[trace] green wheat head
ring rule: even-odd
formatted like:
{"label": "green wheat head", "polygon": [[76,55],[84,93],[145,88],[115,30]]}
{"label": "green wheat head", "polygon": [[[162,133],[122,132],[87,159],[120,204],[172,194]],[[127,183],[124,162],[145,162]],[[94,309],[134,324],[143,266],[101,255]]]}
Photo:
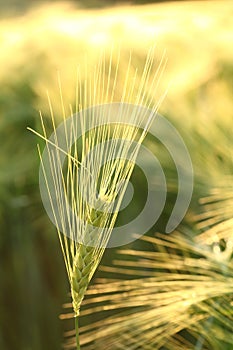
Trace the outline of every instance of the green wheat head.
{"label": "green wheat head", "polygon": [[[139,148],[148,130],[141,130],[142,120],[137,121],[138,127],[134,127],[126,123],[123,127],[119,124],[111,125],[107,123],[99,127],[92,127],[87,133],[85,129],[86,117],[86,109],[91,106],[119,101],[123,103],[131,103],[149,107],[155,113],[158,107],[158,100],[155,104],[154,96],[164,65],[163,58],[156,70],[154,70],[154,50],[150,50],[146,59],[143,71],[138,76],[137,69],[132,63],[130,54],[126,67],[124,83],[118,79],[120,59],[120,53],[115,57],[112,50],[107,61],[104,53],[101,57],[99,64],[83,77],[82,72],[78,71],[77,78],[77,87],[75,109],[70,108],[70,114],[79,112],[82,138],[71,145],[71,133],[77,134],[77,126],[74,121],[70,130],[66,132],[66,140],[68,152],[65,152],[66,158],[66,165],[58,168],[55,162],[55,155],[48,147],[49,157],[49,171],[51,172],[56,190],[56,200],[59,210],[59,217],[54,213],[55,219],[62,222],[62,230],[58,229],[58,233],[70,284],[73,309],[73,315],[77,318],[87,287],[101,259],[116,221],[117,216],[128,182],[132,173]],[[56,138],[56,123],[52,103],[49,98],[52,126],[55,137],[52,145],[57,152],[62,151]],[[33,132],[46,141],[46,147],[51,146],[46,127],[46,122],[41,114],[42,133]],[[91,149],[109,139],[112,141],[109,146],[99,147],[94,157],[86,157]],[[68,232],[64,232],[67,228],[67,215],[70,206],[76,217],[80,218],[78,223],[68,222]],[[50,194],[49,182],[40,149],[39,151],[43,172],[47,187],[48,194]],[[63,100],[61,82],[59,77],[60,96],[63,118],[65,122],[67,114]],[[94,126],[95,119],[104,117],[93,112],[92,118]],[[62,201],[61,192],[66,193],[66,202]],[[89,194],[89,203],[85,201],[87,190]],[[63,181],[58,182],[58,171]],[[146,121],[148,128],[153,119]],[[135,114],[132,118],[141,118]],[[113,213],[112,210],[114,204],[115,209]],[[151,94],[145,94],[145,90]],[[104,159],[110,159],[106,163]],[[123,186],[118,187],[121,182]]]}

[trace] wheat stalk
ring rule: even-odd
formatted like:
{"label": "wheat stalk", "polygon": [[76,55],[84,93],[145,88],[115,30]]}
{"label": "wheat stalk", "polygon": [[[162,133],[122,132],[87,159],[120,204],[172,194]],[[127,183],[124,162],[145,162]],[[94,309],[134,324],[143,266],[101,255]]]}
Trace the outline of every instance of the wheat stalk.
{"label": "wheat stalk", "polygon": [[[71,145],[72,137],[77,134],[77,123],[72,121],[71,128],[65,132],[66,145],[69,152],[65,151],[59,144],[56,132],[56,125],[51,101],[48,94],[54,138],[52,142],[48,137],[44,119],[41,114],[42,133],[29,129],[46,141],[46,147],[49,157],[49,170],[43,162],[43,157],[39,149],[42,170],[56,223],[61,222],[61,229],[57,224],[59,237],[70,284],[73,309],[76,320],[76,343],[79,350],[78,318],[80,307],[89,283],[101,259],[115,223],[117,216],[129,179],[132,173],[139,148],[154,117],[159,104],[154,102],[154,96],[164,65],[164,57],[158,67],[154,72],[154,49],[150,50],[147,56],[141,79],[138,78],[137,69],[133,67],[131,53],[127,64],[123,83],[118,81],[120,56],[119,51],[115,58],[113,48],[107,61],[105,53],[101,55],[98,66],[89,72],[87,68],[83,77],[79,69],[77,75],[77,87],[75,111],[79,113],[82,135],[80,140]],[[136,114],[132,116],[122,115],[122,120],[132,118],[137,119],[138,128],[129,124],[113,126],[107,123],[99,127],[90,128],[86,133],[87,107],[117,101],[123,103],[132,103],[149,107],[152,111],[150,119],[146,121],[146,128],[142,132],[139,126],[143,124],[142,116]],[[59,77],[59,87],[63,118],[65,122],[67,113],[63,99],[61,81]],[[95,153],[95,157],[88,157],[89,151],[111,138],[111,144],[98,147]],[[55,198],[59,215],[56,214],[49,181],[52,181],[55,189]],[[96,120],[105,117],[93,111],[91,117],[94,126]],[[61,159],[61,154],[65,154],[67,162],[64,169]],[[70,206],[74,215],[71,219],[68,214]],[[107,160],[100,170],[100,164],[107,159]],[[85,199],[88,192],[88,204]],[[120,98],[118,91],[122,91]],[[65,201],[62,196],[65,192]],[[115,211],[111,212],[114,205]],[[74,110],[70,108],[70,114]]]}

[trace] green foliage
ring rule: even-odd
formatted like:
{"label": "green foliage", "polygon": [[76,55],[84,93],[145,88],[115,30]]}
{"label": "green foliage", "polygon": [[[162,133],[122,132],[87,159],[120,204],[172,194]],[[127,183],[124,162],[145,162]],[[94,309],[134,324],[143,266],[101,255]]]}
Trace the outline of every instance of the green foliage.
{"label": "green foliage", "polygon": [[[15,81],[5,82],[1,89],[0,106],[0,135],[1,143],[0,166],[0,225],[1,229],[0,242],[0,278],[1,282],[0,299],[1,310],[0,315],[0,337],[1,349],[39,349],[48,347],[58,349],[61,342],[61,327],[56,321],[61,309],[60,305],[65,295],[64,283],[60,286],[60,281],[56,273],[57,266],[63,271],[62,260],[55,254],[53,264],[49,262],[52,253],[58,244],[51,234],[48,220],[44,212],[38,190],[38,179],[37,170],[39,166],[39,161],[36,151],[36,140],[26,129],[29,124],[37,128],[37,112],[34,107],[37,98],[31,83],[31,77],[23,75]],[[41,309],[41,300],[47,305],[46,312]]]}

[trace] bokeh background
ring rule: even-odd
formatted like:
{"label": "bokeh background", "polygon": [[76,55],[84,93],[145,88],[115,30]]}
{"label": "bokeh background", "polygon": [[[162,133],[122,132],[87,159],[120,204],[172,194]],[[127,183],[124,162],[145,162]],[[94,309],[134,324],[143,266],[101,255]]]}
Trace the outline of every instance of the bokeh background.
{"label": "bokeh background", "polygon": [[[42,205],[39,193],[38,180],[39,158],[37,152],[37,143],[44,144],[27,130],[28,126],[40,131],[39,110],[49,118],[49,110],[46,94],[48,90],[53,101],[53,107],[56,118],[61,118],[57,72],[61,77],[64,100],[72,104],[75,98],[75,75],[77,63],[81,65],[87,55],[93,63],[97,62],[101,49],[109,50],[113,43],[121,47],[122,56],[127,61],[130,49],[138,66],[143,63],[149,46],[156,44],[159,59],[165,50],[169,61],[160,86],[161,91],[169,89],[159,111],[174,124],[184,139],[191,155],[194,168],[194,190],[193,199],[183,225],[192,226],[191,216],[199,211],[199,198],[207,195],[212,188],[231,181],[233,170],[233,140],[232,136],[233,118],[233,21],[233,3],[229,1],[179,1],[175,2],[135,1],[126,2],[92,0],[71,2],[67,1],[4,1],[0,0],[0,195],[0,350],[61,350],[65,323],[58,318],[63,311],[62,304],[67,301],[69,288],[61,252],[55,229],[49,220]],[[176,174],[174,166],[160,144],[156,146],[169,185],[168,202],[163,214],[153,230],[163,232],[169,212],[175,201],[176,185]],[[106,252],[104,262],[109,264],[117,251],[111,249]],[[137,196],[131,210],[141,205],[141,196]],[[123,82],[125,68],[123,59],[121,69],[121,78]],[[134,180],[143,188],[139,174]],[[143,244],[135,241],[135,245]]]}

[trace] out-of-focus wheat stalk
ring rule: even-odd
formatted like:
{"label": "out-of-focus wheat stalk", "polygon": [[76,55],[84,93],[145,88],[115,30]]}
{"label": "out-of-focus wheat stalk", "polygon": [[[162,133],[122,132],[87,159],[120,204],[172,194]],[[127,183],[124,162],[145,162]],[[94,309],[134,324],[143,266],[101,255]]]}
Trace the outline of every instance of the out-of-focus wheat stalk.
{"label": "out-of-focus wheat stalk", "polygon": [[205,230],[199,237],[199,241],[202,243],[212,244],[217,243],[222,240],[228,241],[228,245],[233,244],[233,234],[232,230],[233,224],[233,188],[232,184],[233,180],[232,176],[224,176],[219,182],[219,187],[212,189],[212,190],[209,196],[202,199],[200,201],[204,208],[203,212],[195,216],[195,220],[197,223],[197,229]]}
{"label": "out-of-focus wheat stalk", "polygon": [[[58,227],[58,232],[70,284],[73,309],[76,320],[76,345],[79,350],[78,318],[80,307],[89,283],[101,259],[115,223],[120,206],[130,177],[134,168],[135,160],[140,146],[155,115],[158,105],[154,103],[154,98],[153,94],[158,85],[165,61],[163,59],[154,71],[154,49],[150,50],[147,56],[139,84],[138,85],[137,69],[131,63],[131,53],[125,69],[125,81],[120,99],[120,103],[130,103],[151,108],[151,119],[145,121],[146,129],[142,131],[140,127],[144,123],[142,114],[124,115],[120,118],[125,124],[117,123],[113,126],[110,119],[106,119],[106,115],[98,113],[93,109],[91,113],[91,123],[86,132],[87,114],[87,108],[93,106],[116,102],[119,95],[118,80],[118,72],[120,61],[120,50],[115,57],[113,48],[108,59],[103,52],[98,65],[90,69],[87,62],[85,72],[78,71],[77,78],[77,88],[75,112],[70,106],[70,114],[79,113],[81,132],[81,139],[71,144],[72,137],[78,135],[77,123],[72,120],[71,129],[66,131],[65,135],[68,152],[61,149],[57,138],[55,117],[53,113],[52,102],[49,100],[54,137],[54,141],[49,140],[44,120],[41,115],[42,134],[32,130],[36,134],[46,141],[46,145],[49,156],[49,173],[52,174],[53,184],[56,190],[55,197],[58,208],[58,215],[53,207],[53,198],[51,198],[48,170],[43,162],[43,158],[39,149],[42,170],[56,223],[61,222],[62,230]],[[60,97],[64,123],[67,116],[66,107],[63,99],[61,82],[59,77]],[[67,159],[66,165],[62,166],[59,154],[62,150]],[[68,216],[70,206],[74,216],[74,223]],[[95,120],[103,120],[103,125],[96,127]],[[130,125],[130,117],[136,123],[137,127]],[[88,157],[89,152],[95,148],[94,156]],[[65,202],[62,196],[64,192],[66,197]],[[110,139],[110,144],[106,143]],[[88,198],[88,202],[84,199]]]}
{"label": "out-of-focus wheat stalk", "polygon": [[[233,211],[233,205],[232,186],[213,190],[209,197],[200,201],[204,204],[204,212],[194,219],[198,221],[196,232],[177,232],[171,235],[158,234],[154,237],[148,237],[140,238],[154,245],[154,250],[149,251],[131,250],[121,250],[119,259],[115,261],[113,267],[100,267],[103,271],[114,274],[119,277],[114,279],[102,278],[88,291],[88,297],[85,302],[86,307],[83,312],[83,316],[101,312],[102,317],[105,312],[106,319],[81,327],[81,341],[84,349],[101,349],[104,343],[105,349],[128,349],[205,350],[231,349],[233,345],[232,331],[233,327],[233,225],[232,221]],[[72,332],[68,332],[67,350],[73,348]],[[129,280],[121,280],[120,275],[128,276]]]}

